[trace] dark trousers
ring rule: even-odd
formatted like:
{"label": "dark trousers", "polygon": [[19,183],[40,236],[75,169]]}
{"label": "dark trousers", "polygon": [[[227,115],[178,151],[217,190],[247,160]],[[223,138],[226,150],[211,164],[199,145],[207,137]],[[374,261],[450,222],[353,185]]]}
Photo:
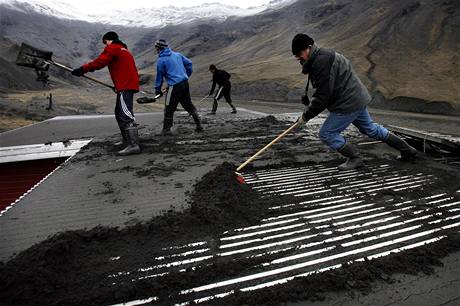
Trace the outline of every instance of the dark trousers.
{"label": "dark trousers", "polygon": [[214,98],[213,107],[212,112],[216,112],[218,104],[218,100],[219,100],[223,97],[224,97],[226,101],[230,106],[233,110],[235,109],[232,103],[231,94],[231,86],[223,86],[218,89],[216,94]]}
{"label": "dark trousers", "polygon": [[121,131],[132,125],[135,121],[133,109],[133,105],[134,91],[122,91],[117,93],[115,110],[115,117]]}
{"label": "dark trousers", "polygon": [[169,87],[168,91],[166,95],[165,104],[165,118],[172,119],[179,103],[180,103],[183,108],[190,114],[196,112],[196,109],[192,102],[190,94],[189,84],[187,80]]}

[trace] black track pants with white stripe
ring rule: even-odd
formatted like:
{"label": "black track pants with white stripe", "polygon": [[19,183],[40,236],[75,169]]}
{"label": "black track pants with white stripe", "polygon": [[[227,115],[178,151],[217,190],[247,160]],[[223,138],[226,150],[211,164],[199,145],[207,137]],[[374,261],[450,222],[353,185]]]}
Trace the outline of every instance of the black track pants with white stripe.
{"label": "black track pants with white stripe", "polygon": [[216,112],[218,105],[218,100],[220,100],[223,96],[227,102],[234,111],[236,109],[232,103],[231,94],[231,86],[223,86],[219,88],[214,98],[213,107],[212,112]]}
{"label": "black track pants with white stripe", "polygon": [[175,112],[179,103],[180,103],[183,108],[190,114],[196,112],[196,109],[192,102],[190,94],[189,84],[187,80],[169,87],[168,93],[167,93],[165,101],[165,118],[173,118]]}
{"label": "black track pants with white stripe", "polygon": [[124,91],[117,93],[115,111],[115,117],[119,126],[121,130],[125,129],[130,126],[135,122],[135,119],[133,109],[133,105],[134,91]]}

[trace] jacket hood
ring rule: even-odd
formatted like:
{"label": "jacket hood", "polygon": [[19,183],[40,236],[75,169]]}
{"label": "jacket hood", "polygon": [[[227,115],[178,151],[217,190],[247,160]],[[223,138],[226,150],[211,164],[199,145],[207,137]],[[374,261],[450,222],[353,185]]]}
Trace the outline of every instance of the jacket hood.
{"label": "jacket hood", "polygon": [[310,55],[309,59],[302,65],[302,73],[304,74],[308,74],[319,52],[320,48],[315,44],[311,47]]}
{"label": "jacket hood", "polygon": [[159,54],[160,57],[169,56],[170,56],[172,52],[170,48],[164,48]]}
{"label": "jacket hood", "polygon": [[128,49],[127,45],[120,41],[115,41],[113,42],[112,43],[112,44],[106,46],[105,48],[112,49],[119,49],[123,48]]}
{"label": "jacket hood", "polygon": [[115,42],[114,40],[112,44],[119,45],[127,49],[128,49],[127,45],[123,42],[120,40],[116,40]]}

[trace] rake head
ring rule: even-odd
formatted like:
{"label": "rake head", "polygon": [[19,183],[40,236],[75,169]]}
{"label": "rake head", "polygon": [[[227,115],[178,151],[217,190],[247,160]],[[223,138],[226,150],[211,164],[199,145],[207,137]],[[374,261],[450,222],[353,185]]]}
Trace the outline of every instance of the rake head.
{"label": "rake head", "polygon": [[235,172],[237,182],[242,185],[246,184],[245,180],[242,174],[238,172]]}
{"label": "rake head", "polygon": [[47,71],[49,68],[49,62],[52,61],[52,52],[39,49],[29,45],[25,43],[22,43],[16,60],[17,65],[26,67],[33,68],[39,71]]}

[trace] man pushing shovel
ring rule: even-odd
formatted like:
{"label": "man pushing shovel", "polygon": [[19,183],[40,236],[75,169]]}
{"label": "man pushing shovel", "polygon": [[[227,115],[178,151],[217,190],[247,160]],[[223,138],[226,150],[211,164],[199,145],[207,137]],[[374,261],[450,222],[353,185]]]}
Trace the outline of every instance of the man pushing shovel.
{"label": "man pushing shovel", "polygon": [[122,141],[116,145],[123,145],[124,149],[118,152],[119,155],[127,155],[140,153],[137,125],[135,119],[133,109],[133,97],[135,93],[139,91],[139,78],[138,73],[133,56],[128,50],[126,45],[121,41],[116,32],[108,32],[102,37],[102,41],[105,46],[104,51],[100,54],[98,58],[72,71],[72,74],[76,76],[82,76],[86,73],[101,69],[108,66],[111,77],[115,87],[116,97],[115,116],[122,135]]}
{"label": "man pushing shovel", "polygon": [[155,84],[155,92],[158,97],[164,95],[161,89],[163,84],[164,79],[166,79],[168,86],[165,102],[164,118],[162,135],[172,135],[171,129],[173,125],[174,118],[174,114],[179,103],[192,116],[196,126],[195,132],[202,132],[203,128],[197,111],[191,100],[189,85],[188,80],[193,71],[193,65],[191,60],[179,53],[171,50],[165,40],[160,39],[154,44],[158,54],[157,67],[157,72]]}
{"label": "man pushing shovel", "polygon": [[238,113],[235,107],[232,103],[231,94],[231,84],[230,79],[231,75],[226,71],[222,69],[217,69],[216,65],[210,64],[209,71],[213,74],[212,85],[209,96],[212,96],[217,85],[220,85],[214,98],[212,110],[210,114],[215,116],[217,109],[219,100],[223,96],[232,109],[232,114]]}
{"label": "man pushing shovel", "polygon": [[390,132],[385,128],[373,122],[366,105],[372,100],[370,94],[357,75],[348,59],[333,50],[318,47],[312,38],[305,34],[297,34],[292,41],[292,52],[302,66],[302,73],[307,75],[316,89],[310,104],[307,95],[302,96],[302,102],[307,105],[304,112],[299,119],[299,123],[305,123],[327,108],[330,114],[323,124],[319,132],[320,139],[333,150],[337,151],[347,158],[347,161],[338,167],[342,170],[354,169],[362,166],[363,162],[354,149],[340,134],[351,124],[355,125],[360,132],[374,139],[382,141],[401,152],[401,160],[407,161],[416,158],[417,151],[400,138]]}

